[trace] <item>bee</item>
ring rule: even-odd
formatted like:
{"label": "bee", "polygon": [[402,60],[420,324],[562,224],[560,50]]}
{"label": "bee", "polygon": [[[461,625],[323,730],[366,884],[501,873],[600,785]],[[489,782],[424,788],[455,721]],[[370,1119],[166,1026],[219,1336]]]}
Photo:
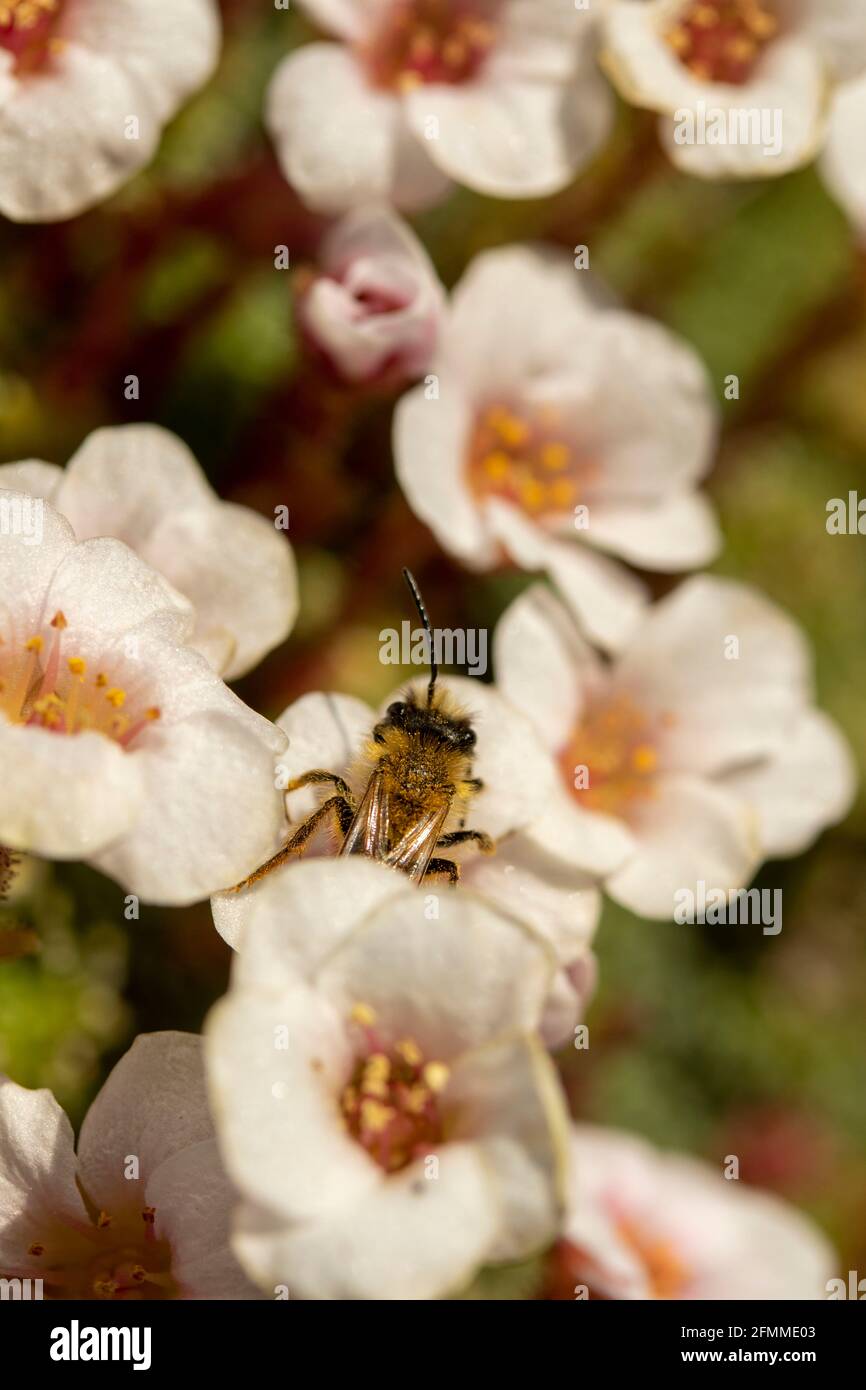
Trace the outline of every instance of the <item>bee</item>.
{"label": "bee", "polygon": [[494,841],[482,831],[464,828],[468,809],[484,783],[472,774],[476,735],[469,718],[439,685],[430,621],[418,587],[409,570],[402,571],[427,636],[430,653],[430,676],[424,701],[413,690],[389,706],[384,717],[374,727],[353,779],[365,788],[359,802],[347,781],[332,772],[315,768],[288,783],[287,793],[310,785],[330,785],[334,792],[298,827],[279,852],[231,891],[241,891],[303,851],[317,830],[328,824],[339,834],[338,856],[363,855],[403,872],[415,884],[430,876],[445,876],[452,885],[460,879],[460,865],[436,852],[473,842],[482,853],[493,853]]}

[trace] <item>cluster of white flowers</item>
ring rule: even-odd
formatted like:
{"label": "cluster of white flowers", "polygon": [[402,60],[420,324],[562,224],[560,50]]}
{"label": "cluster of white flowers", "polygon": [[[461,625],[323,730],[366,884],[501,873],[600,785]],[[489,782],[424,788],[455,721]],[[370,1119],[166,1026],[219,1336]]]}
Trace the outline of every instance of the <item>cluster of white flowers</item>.
{"label": "cluster of white flowers", "polygon": [[[603,66],[626,99],[661,113],[663,140],[680,167],[705,176],[780,173],[810,159],[828,130],[827,180],[866,222],[862,144],[866,26],[861,0],[625,0],[583,9],[566,0],[302,0],[330,37],[293,52],[275,71],[265,113],[286,177],[315,210],[342,215],[323,242],[319,271],[299,289],[299,319],[308,338],[346,380],[421,379],[397,404],[395,470],[409,504],[450,554],[477,571],[503,565],[546,575],[505,610],[495,634],[495,685],[446,678],[477,734],[472,822],[498,842],[492,857],[465,852],[459,886],[407,876],[316,836],[307,853],[234,892],[334,790],[292,784],[318,768],[357,794],[378,713],[351,696],[310,692],[272,724],[246,707],[222,682],[245,673],[289,634],[298,608],[292,548],[268,520],[216,498],[185,444],[155,425],[98,430],[63,468],[31,459],[0,468],[0,512],[10,522],[38,503],[40,530],[0,526],[0,844],[16,852],[88,861],[147,902],[179,906],[211,896],[216,928],[236,952],[230,991],[209,1016],[204,1042],[177,1032],[140,1037],[98,1094],[74,1151],[70,1125],[49,1093],[0,1083],[0,1273],[43,1278],[57,1297],[167,1297],[439,1298],[462,1290],[480,1269],[555,1247],[572,1282],[603,1298],[821,1297],[834,1263],[823,1239],[802,1217],[692,1161],[657,1153],[630,1137],[573,1125],[549,1049],[572,1037],[595,986],[592,944],[604,893],[645,917],[671,919],[678,889],[744,887],[764,860],[799,853],[850,807],[855,775],[846,742],[814,704],[807,644],[792,620],[744,584],[692,576],[655,604],[631,569],[683,573],[713,560],[722,538],[700,485],[712,465],[718,420],[711,381],[694,351],[662,326],[620,308],[564,256],[522,244],[477,255],[449,299],[423,246],[391,208],[427,205],[456,182],[497,197],[536,197],[563,188],[599,149],[612,119]],[[219,29],[213,0],[7,0],[0,8],[0,212],[23,221],[69,217],[110,193],[152,154],[164,121],[216,65]],[[675,113],[705,103],[780,107],[785,140],[771,169],[746,147],[678,144]]]}

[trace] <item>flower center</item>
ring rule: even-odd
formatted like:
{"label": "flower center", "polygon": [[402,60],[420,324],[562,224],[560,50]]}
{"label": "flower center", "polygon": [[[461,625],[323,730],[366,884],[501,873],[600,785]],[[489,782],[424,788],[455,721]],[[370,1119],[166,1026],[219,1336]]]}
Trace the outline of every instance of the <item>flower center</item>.
{"label": "flower center", "polygon": [[135,712],[128,712],[126,691],[112,683],[105,671],[90,673],[84,659],[77,655],[67,655],[61,651],[67,620],[59,610],[51,621],[47,637],[37,633],[27,639],[20,650],[9,651],[0,638],[0,710],[11,723],[42,727],[58,734],[74,734],[90,730],[102,734],[126,747],[130,746],[143,729],[159,717],[160,711],[154,707]]}
{"label": "flower center", "polygon": [[42,1278],[44,1295],[47,1299],[126,1300],[159,1300],[176,1297],[178,1288],[171,1274],[171,1251],[167,1242],[155,1237],[155,1209],[147,1206],[140,1215],[142,1226],[129,1219],[117,1230],[114,1219],[102,1211],[95,1222],[60,1228],[51,1237],[33,1242],[28,1251],[30,1277]]}
{"label": "flower center", "polygon": [[36,71],[46,60],[52,48],[52,35],[62,7],[63,0],[0,0],[0,46],[10,52],[15,60],[15,69],[18,73]]}
{"label": "flower center", "polygon": [[584,481],[588,470],[585,461],[557,429],[558,413],[552,409],[522,412],[502,404],[493,404],[482,411],[476,421],[468,450],[468,469],[470,486],[477,497],[499,496],[518,506],[532,516],[558,514],[572,509],[580,497],[579,484]]}
{"label": "flower center", "polygon": [[586,809],[626,818],[641,803],[653,798],[655,794],[654,778],[659,766],[658,735],[653,723],[626,694],[589,706],[582,720],[559,755],[560,768],[569,789]]}
{"label": "flower center", "polygon": [[621,1237],[643,1263],[655,1299],[674,1299],[682,1296],[682,1292],[688,1281],[689,1273],[671,1242],[653,1236],[635,1222],[623,1218],[618,1224],[618,1230]]}
{"label": "flower center", "polygon": [[350,1079],[340,1095],[340,1107],[347,1129],[387,1173],[399,1171],[416,1159],[430,1153],[444,1139],[439,1097],[448,1080],[448,1068],[440,1062],[426,1060],[417,1043],[411,1038],[404,1039],[389,1048],[383,1045],[374,1030],[375,1016],[367,1005],[355,1006],[352,1017],[361,1030],[364,1042]]}
{"label": "flower center", "polygon": [[771,0],[689,0],[676,24],[666,33],[666,40],[682,63],[694,76],[703,81],[741,85],[750,78],[765,47],[777,35],[779,23]]}
{"label": "flower center", "polygon": [[362,56],[373,84],[381,88],[406,91],[427,83],[459,84],[475,77],[485,61],[496,39],[496,18],[501,0],[394,0]]}

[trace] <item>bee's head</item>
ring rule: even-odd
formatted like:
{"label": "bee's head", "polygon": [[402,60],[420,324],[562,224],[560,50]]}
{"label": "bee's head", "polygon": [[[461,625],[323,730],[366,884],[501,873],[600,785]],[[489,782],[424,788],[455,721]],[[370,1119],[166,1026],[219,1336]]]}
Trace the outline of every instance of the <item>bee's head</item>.
{"label": "bee's head", "polygon": [[409,735],[416,735],[441,743],[444,747],[471,755],[476,743],[476,734],[468,717],[453,706],[445,693],[438,693],[431,704],[420,704],[414,692],[410,690],[404,700],[394,702],[388,706],[385,716],[376,726],[373,732],[374,742],[381,743],[385,741],[386,730],[397,729]]}

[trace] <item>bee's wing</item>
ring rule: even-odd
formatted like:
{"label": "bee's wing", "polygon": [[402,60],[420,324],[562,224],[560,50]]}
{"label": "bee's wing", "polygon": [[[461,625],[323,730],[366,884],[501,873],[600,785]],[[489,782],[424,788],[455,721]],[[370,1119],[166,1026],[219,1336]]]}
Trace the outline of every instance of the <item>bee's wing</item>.
{"label": "bee's wing", "polygon": [[388,852],[390,829],[389,800],[382,772],[374,772],[370,778],[360,805],[339,851],[340,855],[362,854],[375,859],[384,859]]}
{"label": "bee's wing", "polygon": [[411,881],[419,882],[424,875],[448,815],[449,802],[433,808],[408,829],[399,842],[385,858],[386,863],[405,872]]}

